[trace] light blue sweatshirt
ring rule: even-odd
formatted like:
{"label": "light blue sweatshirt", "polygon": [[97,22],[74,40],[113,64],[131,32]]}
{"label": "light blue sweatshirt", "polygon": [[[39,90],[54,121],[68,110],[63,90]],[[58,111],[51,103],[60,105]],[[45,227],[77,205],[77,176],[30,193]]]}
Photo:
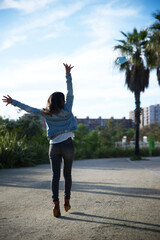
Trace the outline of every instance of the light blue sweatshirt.
{"label": "light blue sweatshirt", "polygon": [[70,132],[71,132],[77,129],[78,128],[77,123],[72,113],[73,100],[74,98],[73,94],[72,79],[71,74],[66,74],[67,90],[66,102],[63,109],[57,114],[53,114],[52,116],[47,115],[42,112],[41,109],[34,108],[24,104],[18,101],[13,99],[12,101],[12,105],[16,106],[32,114],[36,115],[40,115],[43,117],[44,117],[46,123],[47,135],[50,140],[51,135],[52,136],[56,136],[63,133]]}

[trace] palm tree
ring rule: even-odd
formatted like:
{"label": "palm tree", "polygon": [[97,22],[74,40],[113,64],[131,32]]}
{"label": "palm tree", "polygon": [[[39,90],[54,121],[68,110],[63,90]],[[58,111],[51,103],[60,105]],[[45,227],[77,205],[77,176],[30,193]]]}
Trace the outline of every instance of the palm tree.
{"label": "palm tree", "polygon": [[138,32],[136,28],[134,28],[132,33],[128,32],[128,33],[121,32],[126,40],[118,40],[119,44],[114,47],[114,50],[119,50],[119,51],[123,57],[124,54],[127,58],[129,60],[125,63],[121,65],[119,65],[120,70],[125,71],[125,82],[130,91],[134,93],[135,99],[135,103],[136,107],[135,112],[135,122],[136,134],[135,155],[139,157],[139,136],[140,114],[141,110],[140,105],[140,93],[145,91],[145,88],[147,88],[149,83],[149,74],[150,72],[147,64],[146,63],[150,57],[146,58],[146,46],[148,43],[148,34],[147,30],[140,31]]}
{"label": "palm tree", "polygon": [[156,19],[155,23],[151,26],[151,29],[158,31],[160,31],[160,11],[157,11],[157,13],[153,13],[152,16]]}
{"label": "palm tree", "polygon": [[148,55],[152,55],[152,61],[151,59],[152,64],[152,68],[156,68],[157,72],[157,79],[160,86],[160,11],[157,11],[157,13],[153,13],[153,16],[156,20],[154,24],[150,27],[150,31],[149,35],[150,41],[149,40],[147,48],[148,52]]}

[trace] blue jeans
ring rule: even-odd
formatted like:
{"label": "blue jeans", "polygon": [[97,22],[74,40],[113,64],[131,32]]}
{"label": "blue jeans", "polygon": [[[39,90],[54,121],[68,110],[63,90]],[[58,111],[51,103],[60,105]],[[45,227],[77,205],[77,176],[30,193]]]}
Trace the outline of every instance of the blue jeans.
{"label": "blue jeans", "polygon": [[53,201],[59,201],[59,183],[60,177],[61,167],[62,157],[64,161],[63,168],[63,173],[65,181],[65,187],[64,196],[66,199],[70,199],[71,190],[72,182],[71,169],[72,171],[72,164],[74,156],[74,147],[73,142],[71,138],[67,139],[67,140],[60,143],[52,144],[50,144],[49,149],[49,157],[51,165],[52,173],[52,180],[51,184],[52,188],[52,197]]}

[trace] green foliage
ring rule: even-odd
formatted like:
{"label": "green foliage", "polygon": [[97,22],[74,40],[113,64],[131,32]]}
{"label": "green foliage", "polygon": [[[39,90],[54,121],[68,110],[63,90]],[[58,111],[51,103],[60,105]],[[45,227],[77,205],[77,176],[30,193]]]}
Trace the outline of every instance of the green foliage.
{"label": "green foliage", "polygon": [[[74,140],[75,148],[75,159],[84,159],[99,158],[120,157],[133,157],[134,155],[134,149],[132,148],[115,147],[114,142],[117,141],[121,141],[124,135],[131,140],[135,140],[135,130],[133,129],[126,129],[120,124],[116,124],[116,122],[112,119],[107,122],[107,128],[103,127],[98,127],[94,130],[90,132],[89,131],[85,125],[81,124],[79,126],[78,130],[75,131],[75,136]],[[141,149],[140,150],[140,155],[143,156],[149,156],[149,152],[148,148],[143,148]],[[155,156],[160,156],[160,148],[153,148],[152,151],[152,155]],[[153,138],[151,139],[155,140],[154,136],[156,136],[152,133]]]}
{"label": "green foliage", "polygon": [[94,154],[94,150],[95,150],[99,143],[98,142],[98,136],[97,132],[93,130],[94,131],[89,132],[89,131],[85,125],[81,124],[79,124],[79,128],[75,131],[74,146],[75,144],[75,155],[76,159],[78,159],[93,158]]}
{"label": "green foliage", "polygon": [[143,136],[147,136],[147,137],[151,136],[152,140],[155,141],[159,141],[160,143],[160,124],[156,123],[158,124],[155,123],[153,124],[149,125],[151,126],[146,126],[140,130],[140,137],[142,138]]}
{"label": "green foliage", "polygon": [[[38,119],[26,116],[28,117],[25,119],[23,118],[16,121],[5,119],[0,118],[0,168],[9,168],[18,167],[33,166],[37,164],[45,163],[49,163],[48,156],[48,140],[46,136],[46,133]],[[89,131],[87,127],[83,124],[79,124],[79,128],[75,132],[74,144],[75,146],[75,160],[82,159],[104,158],[115,157],[130,157],[134,156],[134,148],[129,148],[115,147],[114,144],[115,141],[121,141],[123,136],[125,135],[133,141],[135,137],[135,129],[126,129],[120,124],[117,125],[115,121],[112,119],[107,122],[107,128],[98,126],[95,130]],[[145,128],[141,130],[142,137],[147,133],[151,136],[153,140],[157,140],[160,135],[160,126],[154,125],[149,128]],[[160,156],[160,148],[152,148],[152,156]],[[140,155],[146,157],[144,156],[149,156],[148,148],[140,149]]]}
{"label": "green foliage", "polygon": [[75,132],[74,145],[75,143],[75,159],[85,159],[98,158],[111,157],[128,156],[133,155],[133,149],[115,148],[114,146],[114,142],[117,141],[121,141],[123,136],[128,132],[130,133],[130,137],[133,141],[135,139],[131,138],[135,135],[135,130],[133,129],[129,131],[129,129],[124,129],[122,125],[120,124],[116,124],[115,119],[111,119],[107,121],[107,128],[103,127],[100,126],[90,132],[89,131],[85,125],[81,124],[79,124],[79,128]]}
{"label": "green foliage", "polygon": [[115,130],[111,129],[113,130],[109,130],[109,126],[108,128],[102,127],[97,127],[96,131],[98,132],[99,140],[101,148],[103,146],[107,146],[112,147],[113,145],[113,141],[112,136],[113,138],[112,132]]}
{"label": "green foliage", "polygon": [[128,157],[134,155],[134,150],[133,148],[129,148],[115,147],[111,147],[103,146],[103,147],[98,149],[97,154],[97,158],[110,158],[114,157],[112,158],[119,157]]}
{"label": "green foliage", "polygon": [[135,161],[142,160],[146,160],[139,156],[134,156],[130,158],[130,160]]}
{"label": "green foliage", "polygon": [[33,166],[40,163],[44,163],[48,162],[48,141],[45,132],[42,127],[40,122],[38,119],[31,116],[26,116],[26,120],[24,117],[16,121],[5,119],[0,118],[0,168],[11,168],[16,167]]}
{"label": "green foliage", "polygon": [[[147,148],[144,148],[140,149],[140,155],[145,157],[148,156],[149,156],[149,149]],[[152,156],[160,156],[160,147],[155,147],[153,148],[152,149]]]}
{"label": "green foliage", "polygon": [[129,139],[135,140],[135,129],[131,128],[130,129],[126,129],[124,136],[125,134],[128,138]]}

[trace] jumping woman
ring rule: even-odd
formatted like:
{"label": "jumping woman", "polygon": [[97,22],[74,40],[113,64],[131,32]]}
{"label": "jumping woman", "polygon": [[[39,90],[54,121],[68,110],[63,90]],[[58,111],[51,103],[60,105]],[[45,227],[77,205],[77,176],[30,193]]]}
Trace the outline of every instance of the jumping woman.
{"label": "jumping woman", "polygon": [[61,216],[59,200],[59,185],[62,157],[64,162],[63,167],[63,172],[65,181],[64,200],[64,208],[66,212],[71,208],[70,202],[72,179],[71,172],[72,168],[72,164],[74,155],[74,148],[72,139],[74,135],[73,131],[77,129],[77,123],[74,117],[72,112],[73,98],[73,92],[72,83],[71,70],[73,66],[66,64],[64,64],[66,72],[67,91],[66,102],[65,97],[62,92],[53,92],[48,99],[46,107],[47,108],[39,109],[31,107],[11,98],[9,95],[3,97],[2,101],[6,103],[6,105],[11,104],[20,108],[32,114],[39,115],[45,118],[47,132],[47,136],[49,140],[49,156],[52,172],[52,180],[51,184],[52,188],[53,212],[54,217],[59,217]]}

